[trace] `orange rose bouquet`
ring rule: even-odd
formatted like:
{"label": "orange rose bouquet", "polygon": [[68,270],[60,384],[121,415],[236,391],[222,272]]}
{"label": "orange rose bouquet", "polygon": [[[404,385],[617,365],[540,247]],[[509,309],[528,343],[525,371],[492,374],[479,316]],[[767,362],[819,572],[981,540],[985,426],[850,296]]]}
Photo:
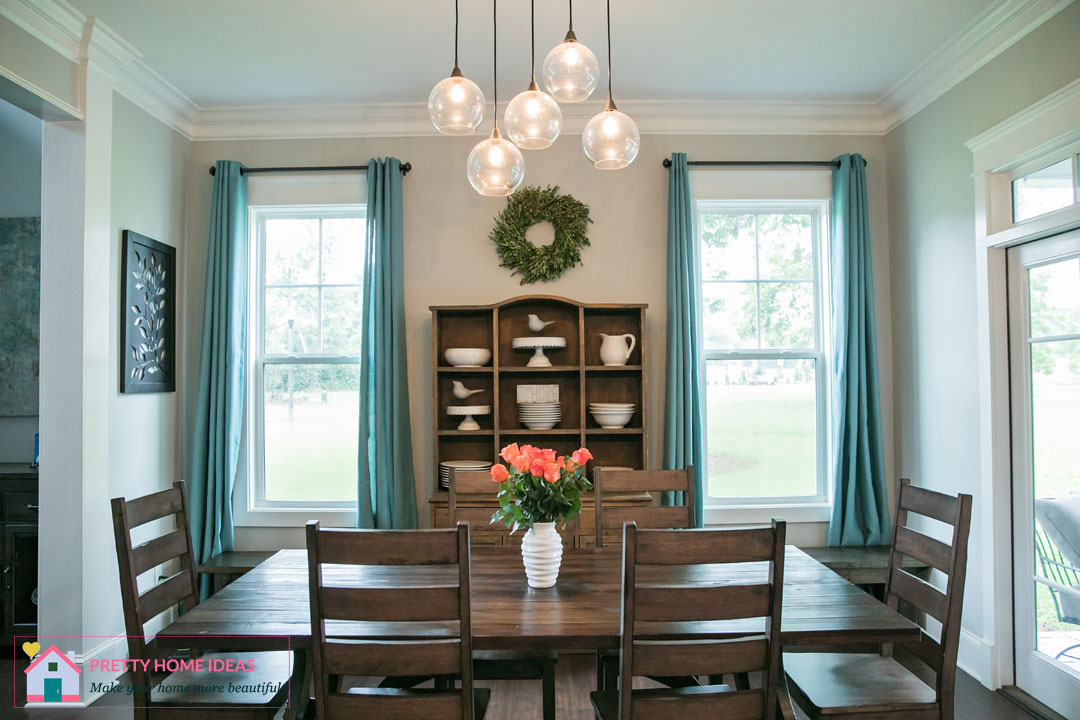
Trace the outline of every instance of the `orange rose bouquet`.
{"label": "orange rose bouquet", "polygon": [[512,532],[520,529],[531,528],[534,523],[565,521],[579,515],[582,505],[581,492],[591,488],[591,483],[585,475],[585,464],[594,456],[584,447],[566,456],[557,456],[554,450],[537,448],[530,445],[519,446],[515,443],[503,448],[499,456],[508,464],[495,463],[490,470],[494,482],[499,483],[498,500],[500,507],[493,515],[492,522],[505,522]]}

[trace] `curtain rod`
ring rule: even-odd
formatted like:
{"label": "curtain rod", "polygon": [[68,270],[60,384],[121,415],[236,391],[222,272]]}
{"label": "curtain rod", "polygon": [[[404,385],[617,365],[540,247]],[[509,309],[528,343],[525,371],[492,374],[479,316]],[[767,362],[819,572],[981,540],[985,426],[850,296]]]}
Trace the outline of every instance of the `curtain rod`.
{"label": "curtain rod", "polygon": [[[792,166],[815,167],[839,167],[839,161],[688,161],[687,166]],[[663,167],[670,168],[672,163],[670,159],[666,158],[662,163]],[[867,163],[864,157],[863,163],[865,167]]]}
{"label": "curtain rod", "polygon": [[[355,166],[320,166],[298,167],[275,167],[253,168],[241,168],[240,173],[243,175],[248,174],[277,173],[308,172],[335,172],[364,171],[368,170],[368,165],[357,165]],[[405,175],[412,170],[411,161],[400,164],[401,173]],[[212,166],[208,169],[211,176],[216,175],[216,167]]]}

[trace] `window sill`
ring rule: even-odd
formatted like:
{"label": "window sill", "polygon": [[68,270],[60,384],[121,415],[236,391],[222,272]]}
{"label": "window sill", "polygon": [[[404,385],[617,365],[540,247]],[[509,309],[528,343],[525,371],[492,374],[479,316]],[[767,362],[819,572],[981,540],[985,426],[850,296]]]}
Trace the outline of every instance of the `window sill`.
{"label": "window sill", "polygon": [[235,514],[234,524],[237,527],[304,527],[309,520],[317,520],[325,527],[356,527],[356,511],[336,508],[258,508],[256,509],[242,509]]}
{"label": "window sill", "polygon": [[832,510],[831,505],[827,504],[777,504],[773,505],[745,505],[705,506],[704,511],[704,522],[706,526],[725,525],[768,524],[773,518],[782,519],[790,523],[808,523],[829,522]]}

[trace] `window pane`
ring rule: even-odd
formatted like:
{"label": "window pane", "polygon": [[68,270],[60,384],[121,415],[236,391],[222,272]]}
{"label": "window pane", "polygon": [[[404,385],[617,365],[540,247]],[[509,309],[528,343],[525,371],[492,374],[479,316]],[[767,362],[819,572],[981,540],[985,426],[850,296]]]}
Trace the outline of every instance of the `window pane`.
{"label": "window pane", "polygon": [[765,282],[760,284],[759,295],[761,323],[761,347],[773,349],[807,349],[814,348],[814,309],[813,286],[812,282]]}
{"label": "window pane", "polygon": [[756,285],[752,283],[703,283],[703,320],[706,349],[744,349],[757,347],[756,310]]}
{"label": "window pane", "polygon": [[266,365],[264,376],[264,411],[265,483],[266,499],[272,501],[355,501],[357,497],[357,481],[359,389],[359,366],[354,364],[312,364],[308,365]]}
{"label": "window pane", "polygon": [[363,282],[363,272],[365,237],[366,231],[365,220],[361,218],[336,218],[323,220],[322,268],[323,272],[323,282],[330,284],[359,284]]}
{"label": "window pane", "polygon": [[753,222],[755,216],[747,215],[713,214],[700,214],[699,219],[702,242],[702,279],[707,280],[752,280],[756,278],[756,254]]}
{"label": "window pane", "polygon": [[744,498],[753,497],[815,496],[817,492],[815,361],[807,359],[795,360],[728,360],[707,362],[707,402],[708,494],[712,497]]}
{"label": "window pane", "polygon": [[318,243],[319,221],[315,219],[297,219],[271,218],[266,220],[265,229],[265,272],[267,284],[313,284],[318,282]]}
{"label": "window pane", "polygon": [[265,312],[264,325],[265,329],[264,352],[270,354],[299,354],[319,351],[318,318],[318,290],[314,288],[294,288],[282,289],[268,288],[265,292]]}
{"label": "window pane", "polygon": [[802,280],[811,281],[813,277],[813,252],[811,222],[812,216],[808,214],[771,214],[757,216],[758,231],[759,270],[761,279],[778,280]]}
{"label": "window pane", "polygon": [[361,290],[357,287],[343,288],[324,288],[322,305],[323,317],[323,344],[322,351],[328,353],[359,353],[360,349],[362,316],[360,301]]}
{"label": "window pane", "polygon": [[1073,159],[1069,158],[1013,181],[1014,221],[1020,221],[1071,205],[1075,202],[1072,172]]}
{"label": "window pane", "polygon": [[1029,269],[1031,332],[1031,337],[1041,337],[1075,333],[1080,332],[1080,258],[1075,258]]}

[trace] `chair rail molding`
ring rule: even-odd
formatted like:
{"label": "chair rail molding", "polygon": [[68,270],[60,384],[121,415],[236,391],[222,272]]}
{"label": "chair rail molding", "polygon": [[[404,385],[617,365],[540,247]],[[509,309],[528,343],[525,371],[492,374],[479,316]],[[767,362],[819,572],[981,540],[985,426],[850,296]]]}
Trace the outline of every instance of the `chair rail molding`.
{"label": "chair rail molding", "polygon": [[[703,101],[627,100],[623,103],[636,119],[643,134],[759,135],[886,135],[1069,4],[1074,0],[1000,0],[981,14],[877,100],[752,101],[732,99]],[[89,46],[116,60],[108,65],[116,91],[189,140],[266,139],[305,139],[347,137],[421,136],[436,134],[423,102],[327,104],[319,105],[290,104],[233,107],[201,106],[144,62],[142,52],[98,19]],[[0,0],[0,14],[72,62],[84,60],[82,42],[87,23],[93,21],[65,0]],[[598,102],[565,107],[565,134],[580,134],[587,120],[601,108]]]}

